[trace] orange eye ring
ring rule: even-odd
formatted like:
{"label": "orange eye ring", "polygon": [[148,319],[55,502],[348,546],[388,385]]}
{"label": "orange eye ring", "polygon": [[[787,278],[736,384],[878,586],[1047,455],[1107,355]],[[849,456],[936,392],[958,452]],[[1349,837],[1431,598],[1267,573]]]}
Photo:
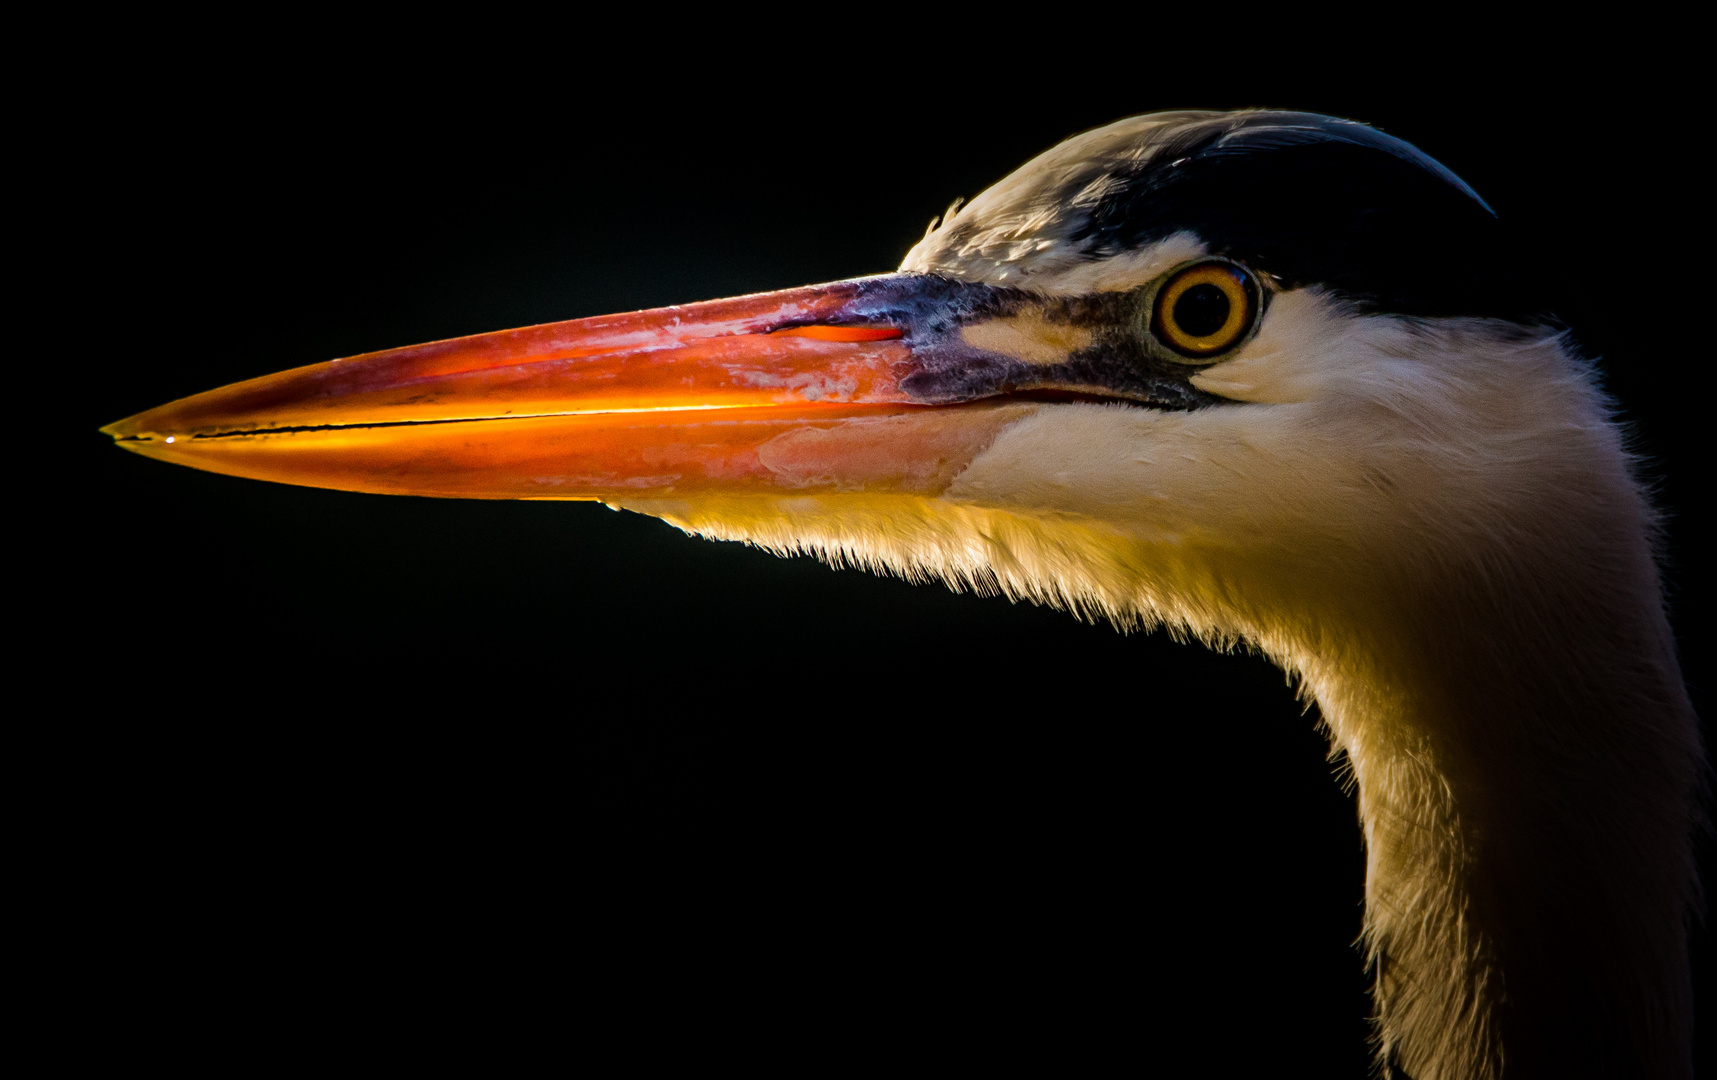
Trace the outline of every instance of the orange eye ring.
{"label": "orange eye ring", "polygon": [[1178,354],[1193,359],[1205,359],[1223,352],[1238,342],[1252,325],[1258,306],[1256,283],[1244,268],[1225,261],[1212,261],[1195,264],[1175,274],[1159,289],[1154,303],[1152,329],[1158,340]]}

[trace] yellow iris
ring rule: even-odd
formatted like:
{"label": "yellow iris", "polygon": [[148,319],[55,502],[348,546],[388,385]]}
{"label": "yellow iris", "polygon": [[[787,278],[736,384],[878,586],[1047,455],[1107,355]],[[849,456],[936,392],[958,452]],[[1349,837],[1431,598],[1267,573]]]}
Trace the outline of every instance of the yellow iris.
{"label": "yellow iris", "polygon": [[1240,267],[1224,262],[1205,262],[1182,270],[1164,284],[1157,294],[1152,327],[1161,341],[1175,351],[1191,358],[1214,356],[1235,344],[1252,324],[1256,305],[1255,294],[1249,275]]}

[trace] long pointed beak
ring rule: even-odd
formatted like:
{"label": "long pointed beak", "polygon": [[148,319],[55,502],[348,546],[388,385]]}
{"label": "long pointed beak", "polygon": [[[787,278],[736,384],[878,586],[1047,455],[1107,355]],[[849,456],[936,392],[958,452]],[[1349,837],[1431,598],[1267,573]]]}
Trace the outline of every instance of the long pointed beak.
{"label": "long pointed beak", "polygon": [[1007,424],[1036,406],[989,398],[1042,386],[1172,403],[1182,388],[1162,381],[1130,388],[1079,374],[1090,365],[1092,331],[1067,320],[1049,339],[1019,343],[1020,325],[1043,326],[1038,302],[1013,292],[918,275],[886,275],[739,298],[497,332],[325,362],[227,386],[140,413],[102,429],[128,450],[210,471],[304,485],[383,493],[492,498],[609,499],[801,492],[819,489],[937,493]]}
{"label": "long pointed beak", "polygon": [[439,496],[581,499],[690,493],[694,490],[804,486],[779,451],[798,442],[890,421],[911,428],[912,405],[899,385],[912,359],[900,326],[852,315],[853,301],[867,290],[863,280],[679,307],[535,326],[374,353],[290,370],[175,401],[105,427],[121,446],[151,457],[231,475],[350,490]]}

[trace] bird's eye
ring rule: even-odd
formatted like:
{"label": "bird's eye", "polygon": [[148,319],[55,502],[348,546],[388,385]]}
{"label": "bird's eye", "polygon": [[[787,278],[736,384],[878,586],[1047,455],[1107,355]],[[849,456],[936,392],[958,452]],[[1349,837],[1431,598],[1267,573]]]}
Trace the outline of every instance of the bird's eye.
{"label": "bird's eye", "polygon": [[1242,267],[1226,261],[1206,261],[1181,270],[1168,279],[1157,292],[1152,313],[1152,331],[1163,344],[1185,358],[1196,360],[1212,358],[1235,345],[1252,326],[1258,310],[1258,287],[1252,276]]}

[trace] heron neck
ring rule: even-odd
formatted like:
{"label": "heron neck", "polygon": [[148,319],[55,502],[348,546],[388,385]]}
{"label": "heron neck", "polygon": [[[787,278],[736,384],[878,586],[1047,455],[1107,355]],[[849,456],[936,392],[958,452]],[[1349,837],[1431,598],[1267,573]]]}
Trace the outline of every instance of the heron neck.
{"label": "heron neck", "polygon": [[1340,644],[1326,636],[1302,667],[1357,778],[1368,862],[1365,936],[1375,972],[1379,1031],[1385,1053],[1414,1080],[1448,1077],[1690,1076],[1691,994],[1684,934],[1695,885],[1688,842],[1700,756],[1696,723],[1682,683],[1642,522],[1585,522],[1587,566],[1545,566],[1542,552],[1511,552],[1503,542],[1439,573],[1402,578]]}

